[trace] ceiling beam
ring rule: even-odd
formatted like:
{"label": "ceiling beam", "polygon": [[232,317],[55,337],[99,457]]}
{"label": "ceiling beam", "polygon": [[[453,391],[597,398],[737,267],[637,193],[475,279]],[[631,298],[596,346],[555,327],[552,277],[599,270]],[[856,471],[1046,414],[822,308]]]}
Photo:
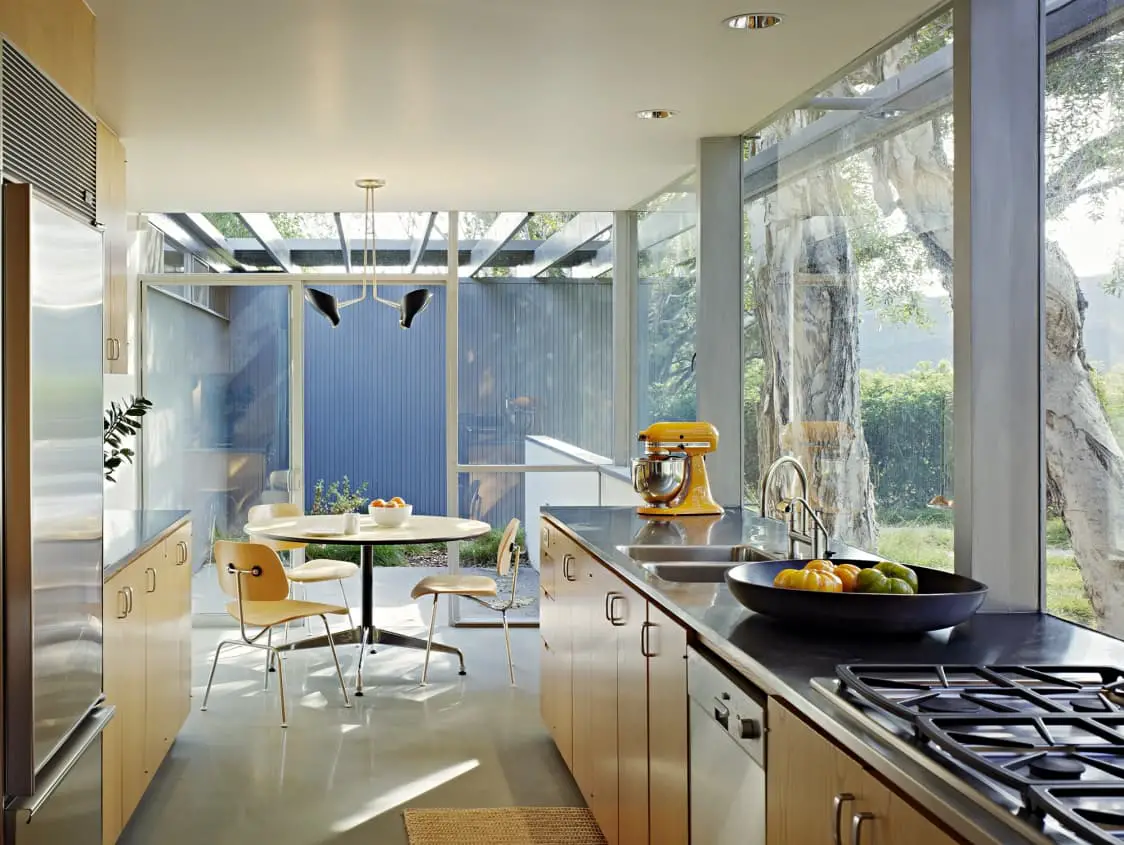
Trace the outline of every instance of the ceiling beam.
{"label": "ceiling beam", "polygon": [[177,224],[186,222],[186,230],[197,235],[202,243],[211,250],[212,255],[224,263],[235,269],[245,269],[235,256],[234,251],[228,240],[214,224],[202,213],[170,214]]}
{"label": "ceiling beam", "polygon": [[334,218],[338,236],[340,249],[343,257],[343,265],[348,273],[352,272],[352,262],[349,242],[344,230],[341,213],[336,211]]}
{"label": "ceiling beam", "polygon": [[495,255],[505,246],[532,215],[528,212],[505,212],[499,214],[489,227],[486,233],[473,247],[468,265],[460,272],[463,277],[473,277],[492,260]]}
{"label": "ceiling beam", "polygon": [[417,267],[424,253],[435,223],[437,212],[430,212],[428,215],[421,232],[412,239],[408,264],[408,272],[416,272]]}
{"label": "ceiling beam", "polygon": [[291,260],[289,248],[270,217],[268,213],[238,213],[238,216],[271,257],[285,272],[294,273],[297,269]]}
{"label": "ceiling beam", "polygon": [[538,277],[573,253],[611,228],[613,219],[612,212],[581,212],[572,218],[536,249],[534,260],[525,274],[532,277]]}
{"label": "ceiling beam", "polygon": [[[693,211],[682,211],[670,210],[689,206],[695,199],[694,195],[690,195],[681,202],[677,202],[665,209],[647,214],[637,222],[637,251],[643,251],[658,245],[694,228],[697,222],[697,213]],[[571,275],[575,278],[595,278],[612,270],[614,255],[612,242],[611,242],[598,250],[589,262],[573,267]]]}
{"label": "ceiling beam", "polygon": [[170,214],[154,213],[147,216],[150,223],[156,228],[163,233],[166,238],[216,272],[227,272],[231,271],[231,265],[221,257],[198,237],[174,219]]}

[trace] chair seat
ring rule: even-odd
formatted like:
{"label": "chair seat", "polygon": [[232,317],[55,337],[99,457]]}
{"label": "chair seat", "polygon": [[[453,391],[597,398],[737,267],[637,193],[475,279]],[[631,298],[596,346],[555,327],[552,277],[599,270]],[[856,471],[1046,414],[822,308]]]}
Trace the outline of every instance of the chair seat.
{"label": "chair seat", "polygon": [[450,574],[428,576],[422,579],[416,584],[411,593],[411,597],[415,599],[425,595],[440,594],[457,594],[473,596],[494,596],[497,592],[497,586],[495,580],[487,576]]}
{"label": "chair seat", "polygon": [[326,559],[315,559],[287,571],[289,580],[302,583],[312,583],[344,579],[352,576],[358,572],[359,567],[355,564],[349,562]]}
{"label": "chair seat", "polygon": [[[348,611],[345,607],[322,603],[287,599],[275,601],[243,601],[243,620],[246,624],[256,627],[267,627],[303,618],[329,614],[346,615]],[[238,602],[227,603],[226,609],[235,619],[239,618]]]}

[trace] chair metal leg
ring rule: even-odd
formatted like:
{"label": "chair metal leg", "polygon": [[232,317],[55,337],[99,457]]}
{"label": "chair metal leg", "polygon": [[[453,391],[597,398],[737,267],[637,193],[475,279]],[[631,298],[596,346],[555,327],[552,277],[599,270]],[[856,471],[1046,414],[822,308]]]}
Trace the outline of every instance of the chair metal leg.
{"label": "chair metal leg", "polygon": [[321,615],[321,618],[324,623],[330,649],[332,654],[346,707],[351,706],[340,664],[326,615]]}
{"label": "chair metal leg", "polygon": [[355,695],[361,698],[364,694],[363,687],[363,663],[366,646],[370,633],[369,629],[363,628],[360,633],[357,663],[356,670],[356,688]]}
{"label": "chair metal leg", "polygon": [[428,668],[434,635],[436,618],[438,606],[438,595],[434,595],[433,605],[432,609],[424,663],[421,684],[426,686]]}
{"label": "chair metal leg", "polygon": [[273,663],[274,659],[274,653],[272,649],[272,626],[267,631],[266,657],[265,672],[265,677],[263,689],[268,691],[269,673],[275,671]]}
{"label": "chair metal leg", "polygon": [[351,609],[347,597],[344,581],[343,579],[339,579],[338,583],[340,587],[343,601],[343,605],[347,610],[347,615],[349,623],[349,628],[354,628],[354,624]]}
{"label": "chair metal leg", "polygon": [[[284,684],[283,670],[279,653],[277,653],[276,662],[280,700],[281,714],[281,728],[287,728],[287,721],[286,704]],[[277,651],[270,646],[269,649],[271,653]]]}
{"label": "chair metal leg", "polygon": [[502,620],[506,646],[509,669],[509,676],[511,685],[515,685],[511,646],[509,634],[509,628],[506,613],[506,611],[502,611]]}
{"label": "chair metal leg", "polygon": [[201,709],[201,711],[206,711],[208,700],[217,666],[222,650],[225,646],[236,644],[229,641],[223,641],[218,644],[212,664]]}

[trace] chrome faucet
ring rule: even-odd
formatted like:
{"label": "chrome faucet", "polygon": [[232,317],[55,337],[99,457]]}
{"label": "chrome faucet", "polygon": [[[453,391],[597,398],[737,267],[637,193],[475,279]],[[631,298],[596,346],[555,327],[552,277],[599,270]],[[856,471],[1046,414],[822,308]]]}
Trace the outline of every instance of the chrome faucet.
{"label": "chrome faucet", "polygon": [[[796,558],[796,542],[810,543],[812,559],[819,559],[826,553],[829,537],[827,529],[819,516],[804,497],[795,497],[787,502],[785,509],[789,515],[789,551],[791,560]],[[801,530],[797,531],[795,505],[800,505],[802,509],[802,525]],[[809,515],[814,522],[810,536],[807,531],[807,519]]]}
{"label": "chrome faucet", "polygon": [[780,457],[771,464],[766,473],[762,482],[760,501],[760,517],[768,517],[769,510],[767,506],[769,492],[775,473],[786,464],[793,467],[800,482],[801,489],[799,495],[801,499],[807,500],[809,492],[808,476],[801,463],[796,457],[786,455]]}

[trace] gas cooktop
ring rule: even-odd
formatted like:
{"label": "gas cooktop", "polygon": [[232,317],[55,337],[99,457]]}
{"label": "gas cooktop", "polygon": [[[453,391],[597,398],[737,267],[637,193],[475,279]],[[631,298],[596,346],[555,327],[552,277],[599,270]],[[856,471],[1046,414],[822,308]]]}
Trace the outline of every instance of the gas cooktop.
{"label": "gas cooktop", "polygon": [[894,737],[908,743],[955,775],[963,790],[999,806],[1057,843],[1085,842],[1124,845],[1124,670],[1113,667],[1089,666],[981,666],[848,664],[836,667],[837,682],[816,685],[839,698]]}

